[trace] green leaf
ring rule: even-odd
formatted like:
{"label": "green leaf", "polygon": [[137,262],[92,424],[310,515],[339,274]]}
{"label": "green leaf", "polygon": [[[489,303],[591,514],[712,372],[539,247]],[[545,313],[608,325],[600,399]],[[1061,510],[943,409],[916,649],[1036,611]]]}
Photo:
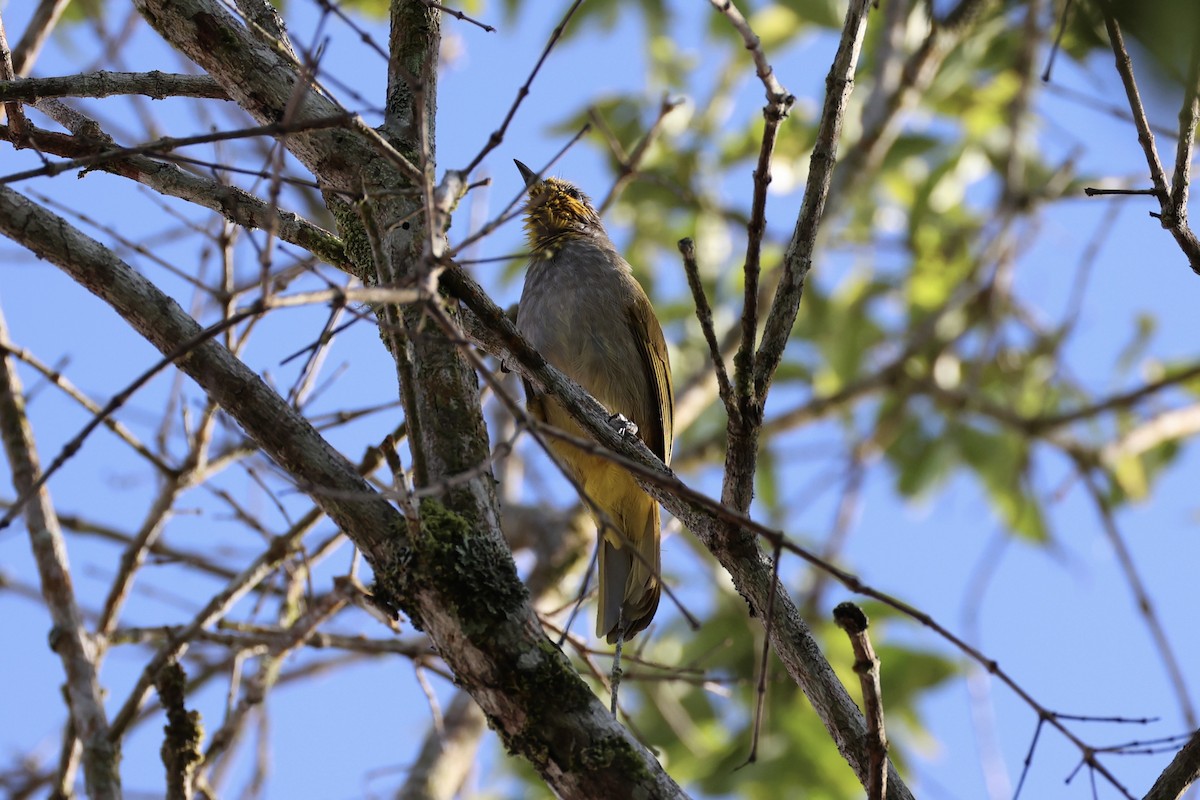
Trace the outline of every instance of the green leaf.
{"label": "green leaf", "polygon": [[[903,496],[914,497],[926,494],[947,477],[952,461],[952,452],[942,438],[927,431],[916,416],[907,415],[900,424],[895,437],[885,452],[888,460],[897,471],[897,489]],[[879,416],[885,419],[886,411]]]}
{"label": "green leaf", "polygon": [[1044,542],[1049,538],[1041,504],[1027,492],[1028,440],[1008,431],[993,432],[957,423],[950,423],[949,434],[963,460],[980,479],[997,514],[1010,531],[1029,541]]}

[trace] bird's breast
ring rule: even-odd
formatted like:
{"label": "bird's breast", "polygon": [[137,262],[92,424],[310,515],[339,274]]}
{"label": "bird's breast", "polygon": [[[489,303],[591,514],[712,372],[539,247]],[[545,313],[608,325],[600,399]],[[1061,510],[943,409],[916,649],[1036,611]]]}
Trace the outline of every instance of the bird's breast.
{"label": "bird's breast", "polygon": [[584,252],[572,257],[569,249],[553,259],[539,259],[531,263],[518,311],[517,325],[531,342],[549,361],[576,381],[612,411],[639,417],[648,392],[640,365],[641,355],[629,321],[631,275],[619,266],[604,262],[608,254]]}

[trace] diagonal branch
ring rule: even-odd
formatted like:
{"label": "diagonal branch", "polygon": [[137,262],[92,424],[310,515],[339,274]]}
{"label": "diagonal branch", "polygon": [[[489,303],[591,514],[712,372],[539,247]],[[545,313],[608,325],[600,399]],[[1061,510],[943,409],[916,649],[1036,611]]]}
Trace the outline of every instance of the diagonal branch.
{"label": "diagonal branch", "polygon": [[14,67],[18,75],[27,75],[45,43],[71,0],[41,0],[29,24],[15,48],[13,54]]}
{"label": "diagonal branch", "polygon": [[[45,601],[54,624],[50,647],[60,655],[66,677],[66,689],[73,728],[83,744],[85,778],[88,792],[92,798],[119,798],[121,794],[117,749],[109,740],[109,729],[96,667],[96,648],[87,634],[75,596],[62,532],[48,493],[43,487],[23,510]],[[11,468],[14,486],[18,494],[24,494],[34,486],[40,470],[31,428],[25,414],[23,390],[12,359],[0,351],[0,433]],[[0,315],[0,340],[7,338],[6,324]]]}
{"label": "diagonal branch", "polygon": [[747,227],[747,245],[744,266],[744,289],[740,344],[734,359],[736,396],[739,407],[738,412],[729,409],[731,415],[744,416],[745,406],[756,401],[753,389],[756,337],[759,320],[758,301],[762,243],[766,228],[766,206],[767,192],[771,179],[771,163],[779,127],[796,99],[781,84],[767,60],[759,39],[741,13],[730,0],[710,0],[713,6],[727,18],[740,35],[754,62],[756,74],[765,87],[767,103],[762,110],[765,122],[757,163],[753,174],[754,186],[750,217]]}
{"label": "diagonal branch", "polygon": [[1191,171],[1191,163],[1198,120],[1200,120],[1200,38],[1200,30],[1193,30],[1192,48],[1186,80],[1184,98],[1179,114],[1179,123],[1175,161],[1175,166],[1172,177],[1171,202],[1182,222],[1186,225],[1186,220]]}
{"label": "diagonal branch", "polygon": [[[1106,27],[1117,70],[1125,90],[1140,144],[1146,159],[1155,196],[1160,202],[1160,222],[1175,238],[1194,272],[1200,275],[1200,241],[1188,225],[1186,206],[1175,205],[1176,195],[1186,200],[1186,187],[1178,185],[1180,180],[1186,180],[1191,165],[1176,165],[1176,191],[1170,190],[1135,78],[1131,60],[1118,22],[1113,11],[1111,0],[1105,0],[1102,4]],[[1180,133],[1187,136],[1188,142],[1179,142],[1179,155],[1189,158],[1198,113],[1196,87],[1198,72],[1197,58],[1193,56],[1184,106],[1180,115]]]}
{"label": "diagonal branch", "polygon": [[[467,517],[430,498],[422,503],[422,539],[413,541],[400,514],[278,394],[219,343],[210,339],[199,343],[177,362],[333,520],[370,560],[377,578],[376,600],[390,609],[400,608],[427,631],[462,685],[469,690],[511,749],[527,757],[561,797],[581,798],[641,791],[648,797],[681,797],[682,793],[650,753],[610,715],[559,650],[548,646],[495,520]],[[201,328],[178,305],[106,248],[11,190],[0,186],[0,231],[55,265],[115,309],[137,331],[164,354],[196,340]],[[113,722],[118,735],[135,717],[142,697],[162,663],[149,663],[131,700]],[[544,703],[547,695],[557,698],[552,709]],[[196,629],[208,623],[197,617]],[[604,752],[603,760],[587,755]]]}
{"label": "diagonal branch", "polygon": [[1145,796],[1143,800],[1178,800],[1189,786],[1200,779],[1200,731],[1196,731],[1163,771]]}
{"label": "diagonal branch", "polygon": [[854,75],[865,32],[869,0],[852,0],[848,9],[840,43],[826,79],[826,97],[810,162],[810,168],[801,209],[792,237],[783,259],[783,275],[765,324],[762,341],[755,360],[754,393],[760,403],[764,402],[775,372],[779,365],[797,315],[806,276],[812,264],[812,256],[834,169],[843,118],[854,81]]}
{"label": "diagonal branch", "polygon": [[492,132],[484,146],[461,172],[468,176],[483,160],[486,156],[502,142],[505,134],[523,101],[530,93],[530,88],[538,73],[565,30],[577,10],[582,4],[583,0],[575,0],[567,9],[562,18],[551,34],[538,59],[524,84],[520,87],[514,100],[500,126]]}
{"label": "diagonal branch", "polygon": [[[704,543],[731,576],[735,587],[749,603],[752,615],[762,621],[769,631],[771,644],[793,680],[803,689],[845,759],[865,783],[870,760],[863,716],[831,668],[786,589],[775,577],[772,563],[753,538],[755,533],[761,534],[768,529],[749,523],[745,515],[701,496],[680,482],[640,440],[627,440],[608,424],[609,413],[590,395],[552,366],[532,347],[500,309],[468,274],[453,266],[443,276],[443,284],[473,312],[465,321],[470,337],[484,350],[495,356],[543,392],[556,398],[599,446],[596,450],[634,470],[640,484]],[[904,800],[913,796],[893,767],[889,767],[890,800]],[[727,536],[731,525],[738,529],[739,536]],[[771,608],[769,625],[763,615]]]}

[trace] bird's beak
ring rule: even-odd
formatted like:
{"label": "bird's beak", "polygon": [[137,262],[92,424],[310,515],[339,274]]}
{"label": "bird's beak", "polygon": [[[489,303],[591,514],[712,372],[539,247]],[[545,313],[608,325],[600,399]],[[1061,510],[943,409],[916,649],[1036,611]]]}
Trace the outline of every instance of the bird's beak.
{"label": "bird's beak", "polygon": [[527,189],[532,187],[538,180],[537,173],[518,160],[514,159],[514,162],[521,174]]}

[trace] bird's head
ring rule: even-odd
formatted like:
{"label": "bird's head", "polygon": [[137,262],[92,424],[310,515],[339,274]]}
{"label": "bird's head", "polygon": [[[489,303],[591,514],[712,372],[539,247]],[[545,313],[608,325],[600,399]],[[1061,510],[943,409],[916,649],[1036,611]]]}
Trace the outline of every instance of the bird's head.
{"label": "bird's head", "polygon": [[539,179],[536,173],[519,161],[515,162],[526,184],[529,197],[524,209],[525,227],[530,248],[538,256],[552,256],[562,243],[576,237],[603,235],[603,228],[588,196],[571,183],[555,178]]}

